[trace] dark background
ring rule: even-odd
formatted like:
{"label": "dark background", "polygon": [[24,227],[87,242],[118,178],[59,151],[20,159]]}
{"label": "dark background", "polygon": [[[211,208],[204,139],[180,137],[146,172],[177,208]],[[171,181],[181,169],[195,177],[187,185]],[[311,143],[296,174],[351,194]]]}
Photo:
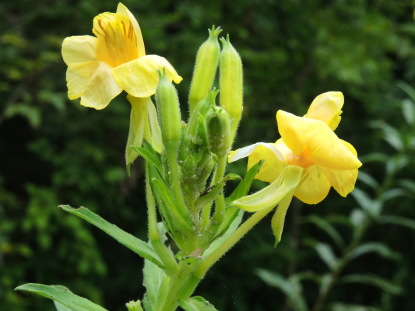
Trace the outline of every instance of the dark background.
{"label": "dark background", "polygon": [[[261,141],[270,142],[278,138],[274,114],[279,108],[302,116],[315,96],[326,91],[343,91],[345,98],[343,119],[337,131],[338,135],[355,146],[363,163],[356,192],[344,199],[332,191],[326,200],[316,206],[309,206],[294,201],[289,211],[282,242],[274,250],[269,218],[264,220],[209,272],[196,293],[206,298],[220,310],[345,310],[415,310],[415,259],[414,160],[415,138],[414,117],[415,83],[415,26],[412,1],[326,0],[270,0],[210,1],[127,0],[123,2],[138,19],[143,33],[147,54],[158,54],[168,59],[184,79],[177,87],[184,111],[196,50],[207,37],[207,31],[213,24],[221,26],[241,55],[244,65],[244,112],[235,148]],[[146,240],[146,218],[142,161],[137,161],[129,179],[124,168],[124,150],[128,131],[129,105],[122,93],[103,112],[81,107],[78,100],[69,102],[66,95],[65,68],[60,52],[62,40],[71,35],[91,35],[93,16],[105,11],[115,12],[118,2],[106,0],[70,1],[37,1],[18,0],[1,2],[0,10],[0,310],[39,311],[54,310],[53,303],[40,297],[14,292],[16,286],[29,282],[63,285],[111,310],[126,310],[124,303],[132,299],[141,299],[143,292],[141,276],[142,260],[96,229],[57,208],[59,204],[85,206],[138,237]],[[245,161],[230,166],[235,173],[244,174]],[[358,248],[361,255],[347,262],[351,251]]]}

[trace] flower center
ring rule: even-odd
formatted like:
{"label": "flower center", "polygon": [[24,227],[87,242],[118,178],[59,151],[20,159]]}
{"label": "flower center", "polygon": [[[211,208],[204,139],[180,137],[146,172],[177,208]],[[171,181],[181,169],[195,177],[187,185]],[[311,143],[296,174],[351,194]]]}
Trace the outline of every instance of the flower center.
{"label": "flower center", "polygon": [[137,40],[133,25],[129,19],[122,15],[114,13],[102,13],[94,18],[93,32],[97,37],[98,41],[97,54],[97,59],[105,62],[111,66],[116,67],[122,64],[138,58],[138,53]]}
{"label": "flower center", "polygon": [[308,149],[307,149],[302,152],[302,153],[298,155],[293,153],[292,151],[284,154],[284,157],[286,164],[299,166],[304,168],[308,168],[310,166],[315,164],[312,160],[309,152]]}

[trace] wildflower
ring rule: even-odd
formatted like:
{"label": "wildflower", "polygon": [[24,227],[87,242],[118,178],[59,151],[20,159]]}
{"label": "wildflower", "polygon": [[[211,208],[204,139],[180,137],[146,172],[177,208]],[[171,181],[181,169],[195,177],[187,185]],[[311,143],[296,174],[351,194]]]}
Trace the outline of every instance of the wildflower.
{"label": "wildflower", "polygon": [[328,92],[320,95],[313,101],[304,117],[299,117],[287,112],[280,110],[276,114],[278,129],[282,137],[274,143],[259,143],[232,152],[229,157],[230,162],[235,161],[243,157],[249,156],[248,168],[262,160],[266,160],[255,178],[267,182],[272,182],[277,179],[285,167],[289,165],[299,166],[303,169],[302,179],[295,190],[294,196],[308,204],[316,204],[322,201],[327,195],[332,186],[341,196],[345,196],[353,190],[361,163],[358,159],[356,151],[352,145],[338,138],[334,132],[341,119],[340,115],[344,100],[342,92]]}
{"label": "wildflower", "polygon": [[81,97],[81,105],[98,109],[105,109],[109,102],[124,90],[132,96],[141,98],[150,96],[154,94],[158,83],[158,75],[156,71],[165,68],[168,78],[178,84],[182,80],[170,63],[164,58],[157,55],[146,55],[141,31],[135,18],[123,4],[119,2],[116,13],[105,12],[96,16],[93,21],[93,33],[97,36],[74,36],[66,38],[62,45],[62,56],[68,67],[66,76],[68,89],[68,97],[73,100]]}

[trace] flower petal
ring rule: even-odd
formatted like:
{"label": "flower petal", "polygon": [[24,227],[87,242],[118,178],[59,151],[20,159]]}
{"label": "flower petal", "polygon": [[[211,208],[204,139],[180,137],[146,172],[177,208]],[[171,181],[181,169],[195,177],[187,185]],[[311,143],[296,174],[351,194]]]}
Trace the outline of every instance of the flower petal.
{"label": "flower petal", "polygon": [[252,154],[258,146],[264,146],[276,154],[274,155],[282,160],[283,160],[283,158],[279,152],[278,149],[275,148],[274,144],[268,143],[264,143],[260,142],[235,150],[236,151],[231,151],[228,157],[228,162],[230,163],[246,157]]}
{"label": "flower petal", "polygon": [[326,197],[329,192],[331,185],[328,177],[325,173],[325,170],[318,166],[314,165],[309,167],[306,171],[302,181],[297,188],[294,195],[303,202],[309,204],[316,204],[322,201]]}
{"label": "flower petal", "polygon": [[81,98],[81,105],[97,109],[98,110],[105,108],[110,102],[115,97],[122,92],[121,87],[117,84],[113,78],[111,71],[111,67],[104,62],[100,62],[98,67],[94,73],[89,81]]}
{"label": "flower petal", "polygon": [[277,114],[278,129],[285,144],[296,154],[301,154],[307,147],[314,164],[333,169],[344,170],[348,170],[355,169],[361,166],[360,162],[357,158],[342,142],[326,123],[317,120],[299,117],[281,110]]}
{"label": "flower petal", "polygon": [[118,3],[117,9],[116,13],[125,16],[129,18],[131,22],[134,29],[135,35],[136,33],[138,52],[138,57],[141,57],[145,55],[145,48],[142,35],[141,30],[137,21],[132,13],[128,10],[126,6],[125,7],[122,3]]}
{"label": "flower petal", "polygon": [[74,63],[81,63],[85,62],[96,61],[97,38],[90,36],[72,36],[64,39],[62,46],[62,55],[64,62],[68,65]]}
{"label": "flower petal", "polygon": [[357,178],[358,174],[358,170],[357,169],[353,170],[336,170],[326,169],[326,174],[328,177],[332,186],[341,196],[345,197],[352,191],[353,191]]}
{"label": "flower petal", "polygon": [[171,82],[172,79],[175,83],[179,83],[182,79],[177,73],[170,63],[165,58],[155,55],[147,55],[126,63],[112,69],[112,73],[115,80],[121,88],[125,90],[129,94],[136,97],[148,97],[154,94],[157,87],[159,78],[157,72],[159,70],[166,69],[167,76]]}
{"label": "flower petal", "polygon": [[248,169],[260,161],[265,160],[259,171],[254,178],[262,181],[271,182],[278,178],[285,166],[282,160],[281,162],[282,157],[278,149],[276,149],[275,144],[258,144],[254,151],[250,154],[248,161]]}
{"label": "flower petal", "polygon": [[100,64],[100,62],[96,61],[90,61],[92,62],[79,63],[75,63],[69,64],[67,69],[66,76],[68,92],[68,96],[70,100],[76,99],[82,96],[85,90],[90,79]]}
{"label": "flower petal", "polygon": [[344,102],[344,95],[340,92],[327,92],[322,94],[321,94],[315,98],[309,108],[307,114],[303,117],[307,118],[319,120],[324,122],[329,125],[332,130],[336,129],[341,119],[340,114],[342,113],[342,109]]}

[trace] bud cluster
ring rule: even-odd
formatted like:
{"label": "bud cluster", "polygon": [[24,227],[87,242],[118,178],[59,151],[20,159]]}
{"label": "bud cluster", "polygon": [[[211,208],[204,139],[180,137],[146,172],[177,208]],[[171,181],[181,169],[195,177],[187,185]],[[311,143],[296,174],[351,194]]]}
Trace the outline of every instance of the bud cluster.
{"label": "bud cluster", "polygon": [[[160,158],[162,169],[150,171],[154,192],[163,193],[155,196],[163,221],[182,252],[187,256],[198,249],[202,251],[218,234],[218,228],[222,229],[229,225],[235,216],[235,211],[226,216],[227,211],[223,191],[227,179],[224,175],[227,159],[242,112],[242,63],[239,55],[230,43],[229,36],[225,39],[221,37],[222,51],[218,37],[222,30],[213,26],[209,31],[209,37],[198,50],[189,95],[189,118],[187,123],[181,120],[180,105],[176,89],[166,76],[165,72],[159,72],[160,79],[155,95],[164,148]],[[219,68],[219,89],[214,88],[217,69]],[[219,93],[219,104],[215,103]],[[179,227],[172,224],[182,223]],[[222,219],[226,219],[226,224],[222,223]],[[179,223],[175,218],[180,218]]]}

